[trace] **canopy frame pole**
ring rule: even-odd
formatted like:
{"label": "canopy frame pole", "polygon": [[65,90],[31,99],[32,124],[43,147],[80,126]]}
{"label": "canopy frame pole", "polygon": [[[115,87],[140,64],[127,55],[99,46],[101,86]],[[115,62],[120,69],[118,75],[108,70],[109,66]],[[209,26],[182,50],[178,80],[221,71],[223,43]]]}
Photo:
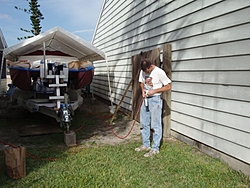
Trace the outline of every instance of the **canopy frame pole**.
{"label": "canopy frame pole", "polygon": [[107,69],[108,82],[109,92],[109,99],[111,103],[111,108],[113,108],[113,104],[112,93],[110,81],[109,68],[107,57],[106,52],[105,54],[105,58]]}
{"label": "canopy frame pole", "polygon": [[47,43],[43,42],[43,54],[44,68],[44,78],[47,78],[47,69],[46,56],[46,44]]}

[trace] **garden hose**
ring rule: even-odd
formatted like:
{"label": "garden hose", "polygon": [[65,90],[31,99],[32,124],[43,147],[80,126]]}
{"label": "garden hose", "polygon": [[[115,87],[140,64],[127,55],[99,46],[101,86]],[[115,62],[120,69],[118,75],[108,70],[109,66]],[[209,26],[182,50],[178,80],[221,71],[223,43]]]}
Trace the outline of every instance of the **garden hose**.
{"label": "garden hose", "polygon": [[[115,133],[113,127],[104,120],[105,116],[101,116],[97,115],[99,117],[109,126],[112,132],[116,137],[120,139],[124,139],[128,137],[132,131],[134,127],[136,120],[138,116],[141,105],[142,105],[143,99],[142,99],[138,107],[138,109],[135,117],[133,121],[133,124],[131,128],[127,134],[128,135],[123,136],[123,137],[118,135],[118,134]],[[31,154],[30,153],[26,151],[26,154],[27,156],[37,160],[44,160],[53,161],[61,159],[59,158],[40,158]],[[14,148],[18,148],[18,147],[12,144],[10,144],[0,140],[0,143],[4,144],[2,145],[7,145],[12,147]],[[84,127],[85,123],[82,126],[75,130],[75,132],[78,132],[79,131]],[[78,145],[78,142],[76,145],[73,153],[77,152],[76,151],[76,149]],[[87,115],[83,116],[85,117],[89,115],[88,113]],[[91,113],[95,115],[97,114]],[[109,117],[108,115],[106,118]]]}

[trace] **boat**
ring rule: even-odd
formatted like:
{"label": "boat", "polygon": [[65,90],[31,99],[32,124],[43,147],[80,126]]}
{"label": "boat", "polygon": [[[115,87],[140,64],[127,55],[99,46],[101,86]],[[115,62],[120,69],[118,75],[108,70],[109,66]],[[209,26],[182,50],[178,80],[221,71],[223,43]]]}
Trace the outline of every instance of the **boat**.
{"label": "boat", "polygon": [[45,32],[31,38],[25,40],[13,46],[4,49],[4,56],[8,65],[13,86],[15,88],[11,96],[12,102],[15,102],[31,112],[39,112],[55,118],[65,130],[69,133],[73,114],[75,110],[82,105],[83,100],[81,96],[81,89],[87,87],[91,84],[94,74],[94,70],[93,61],[101,60],[105,60],[105,53],[101,51],[91,44],[79,37],[59,27],[55,27]]}

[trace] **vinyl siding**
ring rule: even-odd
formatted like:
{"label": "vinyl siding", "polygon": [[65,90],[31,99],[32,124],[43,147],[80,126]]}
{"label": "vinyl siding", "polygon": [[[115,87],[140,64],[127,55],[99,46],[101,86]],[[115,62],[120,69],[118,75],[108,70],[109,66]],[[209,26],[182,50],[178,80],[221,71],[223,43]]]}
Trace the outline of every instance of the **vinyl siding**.
{"label": "vinyl siding", "polygon": [[[108,63],[111,81],[112,97],[116,105],[121,98],[131,78],[131,57],[143,51],[148,51],[168,43],[172,45],[172,81],[171,130],[202,143],[245,163],[250,165],[250,111],[250,81],[250,31],[250,1],[242,0],[238,1],[230,0],[225,1],[217,0],[157,0],[133,0],[122,1],[114,0],[105,1],[93,39],[93,44],[106,53],[108,58]],[[105,61],[95,62],[95,74],[92,86],[95,95],[108,99],[107,66]],[[121,106],[131,111],[131,96],[132,88],[131,87]]]}
{"label": "vinyl siding", "polygon": [[0,85],[0,96],[2,96],[3,92],[6,92],[7,88],[6,70],[7,69],[3,66],[7,66],[6,65],[5,59],[3,59],[3,51],[6,47],[7,49],[7,44],[5,40],[4,36],[1,29],[0,30],[0,80],[1,78]]}

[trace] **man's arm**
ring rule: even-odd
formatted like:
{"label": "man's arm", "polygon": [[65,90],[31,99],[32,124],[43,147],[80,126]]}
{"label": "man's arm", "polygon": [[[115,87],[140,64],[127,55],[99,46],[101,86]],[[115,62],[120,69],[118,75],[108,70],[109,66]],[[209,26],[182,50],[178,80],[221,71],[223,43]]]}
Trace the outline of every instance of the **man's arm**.
{"label": "man's arm", "polygon": [[167,91],[171,89],[171,84],[168,84],[160,88],[151,90],[148,92],[148,96],[151,96],[155,94],[156,93],[161,93]]}
{"label": "man's arm", "polygon": [[140,85],[142,93],[142,97],[145,98],[146,97],[146,93],[144,87],[144,83],[140,82]]}

